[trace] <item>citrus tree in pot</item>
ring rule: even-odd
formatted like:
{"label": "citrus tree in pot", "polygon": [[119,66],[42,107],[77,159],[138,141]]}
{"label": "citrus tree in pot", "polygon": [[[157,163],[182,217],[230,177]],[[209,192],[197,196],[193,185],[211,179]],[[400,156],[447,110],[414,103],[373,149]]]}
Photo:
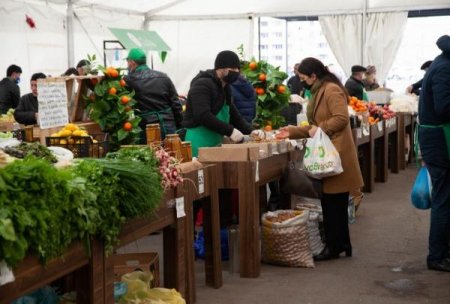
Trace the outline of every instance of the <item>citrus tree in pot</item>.
{"label": "citrus tree in pot", "polygon": [[105,68],[99,65],[99,69],[103,72],[105,76],[99,82],[97,78],[91,79],[92,85],[95,85],[93,92],[85,98],[86,102],[86,109],[91,119],[100,125],[101,130],[109,134],[110,138],[110,150],[114,151],[119,149],[120,145],[135,144],[137,141],[141,131],[139,124],[141,118],[135,115],[134,108],[137,102],[133,97],[135,95],[134,91],[129,91],[123,78],[122,71],[113,67]]}
{"label": "citrus tree in pot", "polygon": [[275,67],[265,61],[256,61],[253,57],[250,62],[244,62],[241,71],[244,75],[251,83],[255,89],[257,100],[256,117],[254,122],[258,128],[263,128],[268,131],[272,129],[277,129],[285,125],[285,120],[281,113],[284,108],[288,106],[288,102],[290,94],[289,90],[282,82],[289,76],[284,72],[279,70],[279,67]]}

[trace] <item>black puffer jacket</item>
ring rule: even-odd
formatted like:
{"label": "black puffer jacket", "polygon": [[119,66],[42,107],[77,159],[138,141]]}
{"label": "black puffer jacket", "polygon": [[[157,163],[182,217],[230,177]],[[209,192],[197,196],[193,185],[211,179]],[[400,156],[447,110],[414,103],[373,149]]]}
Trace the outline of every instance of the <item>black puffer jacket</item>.
{"label": "black puffer jacket", "polygon": [[20,89],[18,85],[8,77],[6,77],[0,81],[0,114],[4,114],[11,108],[15,109],[18,105],[20,100]]}
{"label": "black puffer jacket", "polygon": [[363,82],[351,76],[346,82],[345,84],[345,88],[346,88],[349,95],[352,96],[353,96],[361,100],[363,99],[363,94],[364,86]]}
{"label": "black puffer jacket", "polygon": [[37,97],[30,93],[21,97],[19,104],[15,110],[14,115],[16,121],[22,124],[28,125],[37,124],[35,115],[38,111],[38,102]]}
{"label": "black puffer jacket", "polygon": [[[146,68],[133,72],[126,76],[125,79],[128,87],[136,92],[135,98],[138,102],[136,107],[141,113],[150,112],[162,112],[161,115],[167,128],[174,129],[181,127],[182,117],[182,107],[179,101],[177,92],[170,78],[164,73]],[[158,123],[158,119],[156,115],[152,115],[148,116],[145,116],[141,124],[142,125],[150,123]]]}
{"label": "black puffer jacket", "polygon": [[[230,136],[235,128],[239,130],[244,134],[249,134],[252,130],[251,126],[240,114],[232,101],[230,85],[223,87],[221,81],[217,78],[214,70],[202,71],[192,80],[187,100],[186,110],[183,122],[184,127],[191,128],[203,126],[219,134],[226,136]],[[226,102],[230,107],[230,124],[225,123],[217,119],[215,116],[221,109]]]}
{"label": "black puffer jacket", "polygon": [[[437,46],[442,50],[442,54],[436,57],[431,65],[427,70],[422,82],[422,87],[419,102],[419,121],[421,125],[433,125],[435,126],[450,123],[450,36],[445,35],[438,39]],[[445,143],[444,133],[442,128],[429,128],[421,127],[419,130],[419,139],[422,155],[425,162],[450,169],[450,161],[448,155],[447,147]]]}

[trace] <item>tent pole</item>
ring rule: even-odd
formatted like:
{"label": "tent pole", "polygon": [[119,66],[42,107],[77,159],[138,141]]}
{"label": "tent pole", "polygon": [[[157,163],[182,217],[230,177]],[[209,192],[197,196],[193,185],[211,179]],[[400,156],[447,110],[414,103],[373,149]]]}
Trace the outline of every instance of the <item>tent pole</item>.
{"label": "tent pole", "polygon": [[67,40],[67,47],[68,63],[68,67],[70,67],[74,66],[74,43],[73,22],[73,0],[67,0],[67,14],[66,18]]}
{"label": "tent pole", "polygon": [[361,62],[363,66],[366,66],[366,60],[365,56],[366,50],[366,32],[367,12],[367,0],[363,0],[363,6],[362,25],[361,50]]}

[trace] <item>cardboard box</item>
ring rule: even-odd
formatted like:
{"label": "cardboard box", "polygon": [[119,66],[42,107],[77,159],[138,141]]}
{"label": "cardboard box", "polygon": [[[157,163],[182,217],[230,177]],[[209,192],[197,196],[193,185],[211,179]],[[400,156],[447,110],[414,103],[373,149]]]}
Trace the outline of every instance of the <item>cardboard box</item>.
{"label": "cardboard box", "polygon": [[120,281],[121,276],[128,273],[136,271],[150,271],[153,275],[153,279],[150,286],[152,288],[160,286],[159,260],[158,253],[154,252],[150,252],[148,253],[140,253],[120,254],[116,254],[111,257],[113,264],[114,271],[115,281]]}
{"label": "cardboard box", "polygon": [[229,147],[218,147],[200,148],[198,157],[200,162],[224,162],[258,160],[259,158],[259,147],[249,147],[244,145],[238,144],[233,145],[229,145]]}
{"label": "cardboard box", "polygon": [[272,147],[270,143],[266,142],[256,143],[258,142],[249,142],[251,143],[233,144],[222,144],[222,147],[227,148],[235,148],[236,146],[237,145],[245,147],[257,147],[259,150],[259,158],[263,158],[268,157],[272,155]]}

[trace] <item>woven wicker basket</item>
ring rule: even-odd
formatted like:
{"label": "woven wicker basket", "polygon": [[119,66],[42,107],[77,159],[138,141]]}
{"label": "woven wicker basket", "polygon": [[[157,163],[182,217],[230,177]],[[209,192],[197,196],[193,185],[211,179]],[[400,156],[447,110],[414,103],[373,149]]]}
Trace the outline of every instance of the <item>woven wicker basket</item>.
{"label": "woven wicker basket", "polygon": [[[308,211],[300,212],[292,210],[281,210],[273,212],[265,213],[262,217],[262,258],[264,262],[272,264],[295,267],[314,267],[314,263],[309,244],[308,230],[307,225],[308,216]],[[297,213],[298,215],[283,222],[277,223],[267,220],[267,217],[287,212],[292,213]]]}

